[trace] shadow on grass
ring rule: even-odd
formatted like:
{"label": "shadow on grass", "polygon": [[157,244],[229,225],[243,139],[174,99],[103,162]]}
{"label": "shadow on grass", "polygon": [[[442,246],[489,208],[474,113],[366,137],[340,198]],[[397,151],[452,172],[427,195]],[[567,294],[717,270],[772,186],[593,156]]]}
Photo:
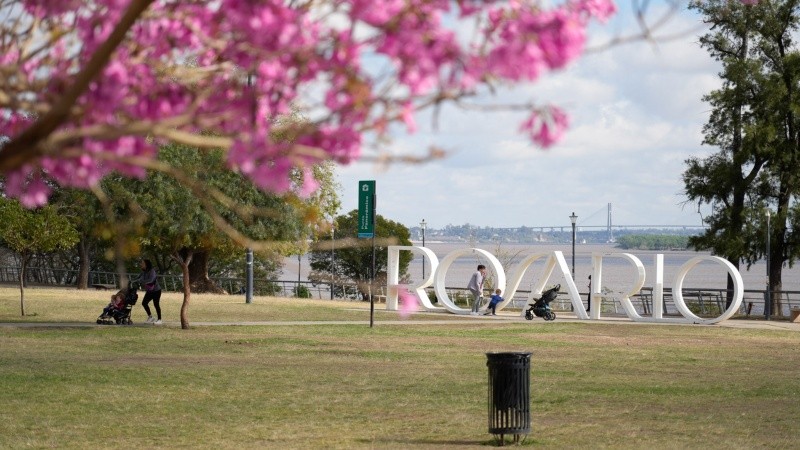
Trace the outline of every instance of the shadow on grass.
{"label": "shadow on grass", "polygon": [[447,440],[425,439],[380,438],[371,440],[361,438],[358,442],[366,444],[398,444],[411,446],[416,445],[433,445],[466,447],[467,446],[529,446],[536,445],[537,441],[529,436],[525,436],[516,444],[511,436],[506,436],[503,443],[498,436],[484,440]]}
{"label": "shadow on grass", "polygon": [[377,439],[359,439],[358,442],[366,444],[374,444],[378,443],[387,444],[422,445],[434,445],[457,446],[481,445],[486,443],[485,442],[464,440],[447,440],[425,439],[413,439],[391,438],[379,438]]}

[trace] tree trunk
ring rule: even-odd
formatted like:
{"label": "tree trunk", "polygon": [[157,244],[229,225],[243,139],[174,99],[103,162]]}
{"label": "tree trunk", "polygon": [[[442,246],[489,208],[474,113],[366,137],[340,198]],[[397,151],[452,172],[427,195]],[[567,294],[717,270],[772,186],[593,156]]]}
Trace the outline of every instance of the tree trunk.
{"label": "tree trunk", "polygon": [[88,289],[89,279],[89,268],[90,266],[87,241],[85,237],[82,237],[77,246],[79,258],[79,272],[77,282],[77,289],[82,290]]}
{"label": "tree trunk", "polygon": [[189,281],[189,271],[188,264],[181,263],[181,267],[183,276],[183,301],[181,306],[180,313],[181,329],[188,329],[189,327],[188,312],[191,294],[191,289]]}
{"label": "tree trunk", "polygon": [[[730,307],[733,302],[734,292],[734,280],[732,276],[728,273],[727,278],[726,305],[726,310]],[[738,260],[734,261],[728,261],[735,267],[738,272],[740,264]]]}
{"label": "tree trunk", "polygon": [[208,270],[210,255],[209,251],[198,251],[193,254],[191,261],[188,267],[191,290],[197,293],[204,293],[227,294],[225,290],[221,288],[213,281],[208,276]]}
{"label": "tree trunk", "polygon": [[25,255],[21,255],[21,262],[19,276],[20,299],[21,315],[23,318],[26,314],[25,312],[24,293],[24,285],[25,271],[28,259]]}
{"label": "tree trunk", "polygon": [[783,303],[781,295],[782,285],[782,257],[771,255],[769,282],[769,286],[771,303],[773,306],[772,314],[781,317],[783,316]]}
{"label": "tree trunk", "polygon": [[182,272],[183,286],[183,302],[181,306],[180,313],[181,329],[188,329],[189,327],[188,313],[191,294],[191,289],[189,273],[189,267],[194,255],[190,250],[183,249],[174,253],[173,258],[179,263]]}
{"label": "tree trunk", "polygon": [[790,195],[779,195],[778,202],[778,208],[772,228],[770,243],[771,244],[768,280],[769,296],[772,307],[771,311],[772,315],[779,317],[783,317],[783,304],[780,293],[782,286],[782,269],[784,261],[787,259],[787,244],[786,239],[787,233],[786,218],[788,214]]}

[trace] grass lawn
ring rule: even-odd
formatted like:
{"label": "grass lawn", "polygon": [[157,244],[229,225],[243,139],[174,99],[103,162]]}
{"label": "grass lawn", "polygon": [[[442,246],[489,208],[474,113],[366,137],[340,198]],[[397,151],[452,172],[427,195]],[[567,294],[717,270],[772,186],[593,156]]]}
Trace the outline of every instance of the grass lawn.
{"label": "grass lawn", "polygon": [[[0,322],[85,322],[87,326],[0,326],[0,448],[436,448],[483,448],[497,444],[487,432],[487,384],[486,351],[532,351],[531,396],[533,431],[522,444],[528,448],[798,448],[800,423],[800,332],[696,326],[494,320],[486,318],[460,320],[449,314],[418,314],[413,324],[387,325],[385,320],[398,321],[397,315],[376,308],[374,329],[362,324],[223,326],[194,326],[186,331],[176,327],[181,296],[167,293],[162,298],[166,326],[94,326],[110,292],[40,289],[26,289],[26,318],[19,317],[19,290],[0,287]],[[191,322],[368,320],[368,305],[358,302],[257,298],[248,306],[240,296],[194,295],[189,317]],[[142,322],[144,312],[137,304],[133,321]],[[431,318],[453,323],[416,323]]]}

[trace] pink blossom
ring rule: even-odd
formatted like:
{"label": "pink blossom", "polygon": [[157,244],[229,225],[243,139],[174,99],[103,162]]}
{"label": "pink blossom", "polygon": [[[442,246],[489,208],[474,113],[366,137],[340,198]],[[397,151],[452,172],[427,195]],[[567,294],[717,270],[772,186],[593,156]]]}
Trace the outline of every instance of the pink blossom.
{"label": "pink blossom", "polygon": [[24,6],[28,12],[37,17],[44,17],[52,13],[61,14],[72,11],[78,8],[80,0],[28,0],[24,2]]}
{"label": "pink blossom", "polygon": [[[616,13],[616,6],[612,0],[577,0],[572,3],[572,7],[577,11],[588,15],[595,18],[602,23],[605,23],[612,15]],[[742,0],[744,3],[751,0]]]}
{"label": "pink blossom", "polygon": [[19,199],[24,206],[28,208],[34,208],[42,206],[46,204],[51,190],[51,188],[44,182],[40,176],[34,176],[32,180],[28,183],[26,191]]}
{"label": "pink blossom", "polygon": [[529,118],[520,126],[520,131],[527,133],[533,141],[544,148],[548,148],[559,141],[563,137],[569,121],[567,115],[560,109],[554,106],[542,110],[534,111]]}
{"label": "pink blossom", "polygon": [[414,109],[412,102],[406,102],[402,107],[402,119],[406,126],[409,133],[415,133],[417,129],[417,126],[413,116]]}
{"label": "pink blossom", "polygon": [[47,203],[51,189],[43,180],[40,173],[34,170],[29,166],[25,166],[19,170],[8,174],[5,183],[5,191],[9,196],[18,198],[21,204],[28,208],[34,208],[42,206]]}
{"label": "pink blossom", "polygon": [[409,292],[405,286],[398,287],[399,309],[399,314],[401,318],[405,319],[409,317],[419,309],[417,298]]}
{"label": "pink blossom", "polygon": [[302,172],[303,172],[303,176],[302,183],[299,187],[298,194],[301,198],[307,198],[317,191],[319,187],[319,183],[314,177],[313,170],[309,168],[304,168]]}
{"label": "pink blossom", "polygon": [[[292,190],[306,196],[317,188],[308,168],[325,158],[345,165],[361,157],[364,136],[373,133],[382,139],[402,125],[408,134],[417,131],[413,114],[439,96],[448,102],[500,84],[534,82],[544,73],[566,67],[582,53],[590,20],[605,21],[617,9],[611,0],[558,0],[551,6],[540,2],[480,0],[340,0],[325,3],[333,17],[303,3],[278,0],[219,0],[215,2],[183,2],[154,0],[130,29],[105,66],[76,101],[70,115],[55,133],[76,135],[63,145],[83,153],[77,157],[49,146],[22,169],[6,173],[6,193],[32,205],[41,203],[50,183],[88,188],[112,172],[140,178],[145,172],[131,157],[156,158],[158,146],[180,136],[209,134],[223,139],[229,168],[248,176],[261,189],[280,193]],[[105,43],[131,2],[127,0],[14,0],[32,27],[29,36],[14,37],[13,21],[0,24],[0,34],[7,36],[0,63],[13,69],[4,75],[15,80],[3,93],[10,99],[4,105],[31,105],[27,111],[0,110],[0,134],[13,141],[30,123],[19,118],[39,116],[57,102],[100,47]],[[547,147],[562,137],[567,125],[566,115],[555,107],[535,112],[520,128],[535,143]],[[54,36],[55,42],[26,57],[25,43],[41,41],[40,36]],[[467,26],[479,30],[474,40],[466,42],[456,36]],[[321,158],[311,161],[296,151],[300,147],[320,150]],[[387,63],[381,71],[363,62],[369,59]],[[302,182],[293,183],[298,170],[303,173]],[[303,126],[281,127],[286,120]]]}

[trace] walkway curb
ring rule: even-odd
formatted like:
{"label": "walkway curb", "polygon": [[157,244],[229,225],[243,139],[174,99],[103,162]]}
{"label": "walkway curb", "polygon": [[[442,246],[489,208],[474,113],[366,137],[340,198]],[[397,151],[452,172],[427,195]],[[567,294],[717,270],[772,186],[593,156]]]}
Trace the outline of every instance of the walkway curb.
{"label": "walkway curb", "polygon": [[[712,325],[669,323],[635,322],[625,317],[605,317],[599,320],[585,320],[560,312],[556,321],[546,322],[538,318],[531,321],[526,320],[518,315],[500,314],[493,316],[460,316],[442,320],[416,320],[412,318],[405,320],[374,320],[374,326],[421,325],[463,325],[468,323],[495,324],[499,322],[508,323],[527,323],[533,326],[549,326],[560,323],[607,324],[632,325],[687,326],[720,327],[727,328],[781,330],[800,332],[800,323],[778,320],[759,320],[731,319]],[[190,322],[191,327],[230,326],[315,326],[338,325],[358,325],[369,326],[369,320],[332,320],[330,321],[243,321],[221,322]],[[91,322],[1,322],[0,328],[112,328],[119,325],[102,325]],[[165,327],[172,328],[181,326],[178,321],[172,322],[165,321],[162,325],[156,326],[144,323],[136,323],[126,326],[160,328]]]}

